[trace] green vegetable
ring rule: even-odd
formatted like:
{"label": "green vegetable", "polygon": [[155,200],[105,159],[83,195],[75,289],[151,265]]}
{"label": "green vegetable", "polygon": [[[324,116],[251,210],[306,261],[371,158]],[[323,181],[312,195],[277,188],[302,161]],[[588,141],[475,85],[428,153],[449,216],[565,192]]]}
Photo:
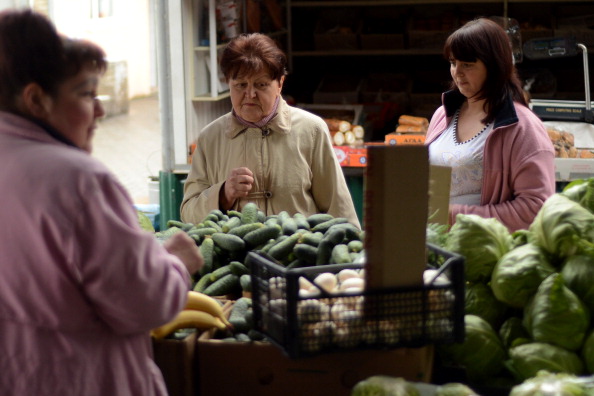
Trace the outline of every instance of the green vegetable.
{"label": "green vegetable", "polygon": [[268,250],[268,254],[275,259],[281,261],[286,258],[293,249],[299,239],[301,234],[298,231],[284,240],[277,243]]}
{"label": "green vegetable", "polygon": [[331,215],[326,213],[320,213],[316,214],[313,214],[306,218],[311,228],[315,227],[316,225],[332,219],[335,218]]}
{"label": "green vegetable", "polygon": [[509,348],[525,343],[530,340],[530,336],[528,332],[524,327],[522,323],[522,318],[513,316],[506,319],[499,329],[499,335],[505,347],[509,349]]}
{"label": "green vegetable", "polygon": [[230,230],[240,225],[241,225],[241,218],[237,217],[232,217],[224,223],[221,228],[222,228],[222,232],[228,233]]}
{"label": "green vegetable", "polygon": [[199,272],[202,275],[209,273],[213,270],[214,264],[215,255],[214,248],[214,242],[211,237],[206,237],[202,242],[199,248],[201,254],[203,258],[203,262],[204,262],[203,266]]}
{"label": "green vegetable", "polygon": [[545,396],[549,395],[562,396],[587,396],[592,394],[588,382],[577,376],[565,373],[551,373],[545,370],[538,372],[536,376],[526,380],[520,384],[513,386],[509,395],[512,396]]}
{"label": "green vegetable", "polygon": [[250,329],[249,323],[247,319],[248,313],[252,307],[252,302],[251,298],[245,297],[241,297],[234,303],[229,316],[229,322],[233,325],[234,331],[247,333]]}
{"label": "green vegetable", "polygon": [[203,292],[205,294],[211,296],[222,296],[232,294],[234,294],[240,286],[239,285],[239,277],[231,273],[229,273],[211,283]]}
{"label": "green vegetable", "polygon": [[504,304],[496,299],[490,287],[483,283],[468,283],[465,288],[465,313],[475,315],[480,317],[487,321],[491,325],[493,329],[498,329],[499,327],[505,319],[508,307]]}
{"label": "green vegetable", "polygon": [[330,227],[334,225],[346,223],[348,222],[348,219],[340,217],[341,218],[333,218],[330,220],[318,224],[311,228],[312,233],[313,232],[327,232]]}
{"label": "green vegetable", "polygon": [[244,292],[252,292],[251,275],[247,274],[244,274],[240,276],[240,283],[241,287]]}
{"label": "green vegetable", "polygon": [[351,262],[351,258],[350,258],[348,246],[344,244],[338,244],[333,247],[331,254],[330,263],[347,264]]}
{"label": "green vegetable", "polygon": [[225,250],[230,251],[237,251],[245,249],[245,241],[241,237],[234,235],[230,234],[226,234],[222,232],[218,232],[211,235],[212,240],[220,247]]}
{"label": "green vegetable", "polygon": [[465,274],[466,280],[471,282],[482,281],[488,281],[491,277],[492,272],[498,260],[512,248],[512,237],[508,230],[501,222],[494,218],[485,218],[475,215],[457,214],[456,221],[449,233],[446,246],[446,250],[459,254],[465,257]]}
{"label": "green vegetable", "polygon": [[420,392],[414,385],[403,378],[380,375],[374,375],[356,383],[351,392],[351,396],[420,396]]}
{"label": "green vegetable", "polygon": [[265,243],[271,239],[275,239],[280,235],[282,231],[280,225],[268,225],[266,226],[260,227],[245,234],[243,238],[247,245],[253,247],[258,246]]}
{"label": "green vegetable", "polygon": [[545,278],[555,272],[555,268],[550,264],[542,249],[534,244],[528,243],[528,244],[520,246],[506,253],[497,263],[493,271],[491,278],[491,287],[495,296],[498,300],[516,308],[523,308],[535,293],[538,287]]}
{"label": "green vegetable", "polygon": [[476,392],[467,385],[462,383],[448,383],[438,386],[435,392],[435,396],[479,396]]}
{"label": "green vegetable", "polygon": [[583,360],[586,367],[588,373],[594,374],[594,331],[590,331],[585,341],[581,351],[581,356]]}
{"label": "green vegetable", "polygon": [[581,301],[586,305],[590,313],[594,313],[594,255],[575,255],[567,258],[562,267],[561,273],[564,282],[567,287],[576,294]]}
{"label": "green vegetable", "polygon": [[543,370],[555,373],[566,373],[578,375],[582,374],[584,366],[579,356],[575,353],[554,345],[540,342],[533,342],[524,344],[514,347],[509,350],[510,359],[505,363],[509,370],[521,381],[531,378],[537,375],[539,371]]}
{"label": "green vegetable", "polygon": [[534,297],[526,307],[524,314],[523,323],[529,333],[535,341],[550,343],[572,351],[576,350],[581,347],[589,327],[589,313],[583,304],[574,293],[565,286],[561,274],[555,273],[546,278],[539,287]]}
{"label": "green vegetable", "polygon": [[138,221],[139,224],[142,229],[154,233],[155,231],[154,227],[150,219],[146,214],[139,210],[136,210]]}
{"label": "green vegetable", "polygon": [[253,223],[258,222],[258,207],[255,203],[251,202],[248,202],[242,209],[241,211],[242,215],[242,223],[245,224]]}
{"label": "green vegetable", "polygon": [[465,340],[461,343],[439,345],[439,352],[445,362],[451,362],[465,367],[468,378],[473,381],[480,382],[494,377],[502,371],[504,366],[504,361],[507,355],[506,350],[497,334],[487,321],[475,315],[465,315],[464,319],[465,325]]}
{"label": "green vegetable", "polygon": [[318,249],[317,247],[302,243],[299,243],[294,246],[293,252],[294,251],[296,257],[303,263],[307,265],[315,265],[317,257]]}
{"label": "green vegetable", "polygon": [[529,241],[541,247],[559,261],[561,261],[570,256],[581,252],[584,244],[581,240],[594,241],[594,215],[589,210],[585,208],[561,194],[555,194],[546,200],[529,228]]}
{"label": "green vegetable", "polygon": [[587,209],[592,212],[594,212],[594,178],[587,179],[581,179],[572,181],[571,183],[564,188],[561,194],[565,196],[575,202],[579,203],[583,207]]}

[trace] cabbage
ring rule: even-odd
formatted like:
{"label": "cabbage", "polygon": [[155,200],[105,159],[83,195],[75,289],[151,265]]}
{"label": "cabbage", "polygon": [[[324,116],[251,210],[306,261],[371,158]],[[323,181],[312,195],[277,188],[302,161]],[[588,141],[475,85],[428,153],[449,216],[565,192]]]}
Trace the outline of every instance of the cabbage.
{"label": "cabbage", "polygon": [[554,345],[540,342],[535,342],[523,344],[509,349],[509,353],[510,359],[505,363],[509,369],[519,380],[523,381],[529,378],[536,376],[539,371],[544,370],[555,373],[565,373],[579,375],[583,373],[583,363],[579,356],[575,353]]}
{"label": "cabbage", "polygon": [[351,396],[420,396],[420,392],[418,390],[413,384],[400,377],[393,377],[381,375],[375,375],[358,382],[352,389]]}
{"label": "cabbage", "polygon": [[582,244],[579,240],[594,241],[594,215],[587,209],[583,207],[578,203],[571,200],[564,195],[559,193],[553,195],[547,199],[537,214],[529,229],[530,232],[528,236],[529,241],[539,246],[559,260],[563,260],[568,257],[579,252]]}
{"label": "cabbage", "polygon": [[504,319],[507,311],[507,306],[496,299],[491,289],[488,285],[481,283],[468,283],[465,288],[465,308],[464,313],[479,316],[485,320],[495,329],[499,327]]}
{"label": "cabbage", "polygon": [[590,313],[594,312],[594,256],[586,255],[576,255],[568,258],[564,263],[561,272],[565,285],[576,294],[589,310]]}
{"label": "cabbage", "polygon": [[451,382],[453,383],[448,383],[438,386],[435,392],[435,396],[476,396],[478,395],[475,391],[465,384]]}
{"label": "cabbage", "polygon": [[512,237],[507,228],[498,220],[494,218],[484,218],[477,215],[457,214],[455,223],[451,228],[446,243],[446,250],[459,254],[465,257],[465,276],[467,281],[471,282],[484,281],[488,281],[491,277],[492,270],[499,259],[512,248],[513,242]]}
{"label": "cabbage", "polygon": [[514,316],[508,318],[501,326],[499,330],[499,336],[503,343],[506,348],[510,348],[527,342],[531,342],[530,336],[525,328],[522,323],[522,318]]}
{"label": "cabbage", "polygon": [[550,373],[545,370],[538,372],[536,376],[528,379],[522,383],[513,387],[510,392],[509,396],[585,396],[589,395],[579,377],[565,373]]}
{"label": "cabbage", "polygon": [[568,185],[566,186],[561,194],[578,203],[583,207],[594,213],[594,177],[586,180],[581,179],[573,181]]}
{"label": "cabbage", "polygon": [[475,315],[465,315],[464,319],[465,325],[465,340],[461,343],[447,344],[439,345],[438,350],[444,362],[454,363],[465,367],[468,378],[474,381],[481,381],[485,379],[490,379],[502,371],[504,362],[507,355],[506,350],[499,338],[497,334],[492,328],[487,321]]}
{"label": "cabbage", "polygon": [[551,343],[572,351],[579,349],[582,345],[589,326],[589,313],[583,304],[575,294],[564,285],[562,275],[555,273],[546,278],[541,284],[530,303],[526,306],[523,323],[529,333],[535,341]]}
{"label": "cabbage", "polygon": [[505,254],[497,263],[493,271],[491,278],[491,286],[493,293],[498,300],[516,308],[523,308],[536,291],[538,287],[545,278],[555,272],[555,268],[549,263],[541,248],[530,243],[518,247]]}
{"label": "cabbage", "polygon": [[586,366],[587,373],[594,374],[594,331],[591,331],[587,337],[582,348],[581,355]]}

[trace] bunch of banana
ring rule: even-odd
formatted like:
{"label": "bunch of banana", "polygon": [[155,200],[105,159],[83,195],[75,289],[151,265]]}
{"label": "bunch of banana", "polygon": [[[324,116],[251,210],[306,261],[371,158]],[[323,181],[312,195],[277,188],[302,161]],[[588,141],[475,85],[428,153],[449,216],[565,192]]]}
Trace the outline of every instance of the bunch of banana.
{"label": "bunch of banana", "polygon": [[221,305],[213,298],[202,293],[194,291],[189,291],[186,305],[184,310],[180,311],[176,317],[169,322],[152,330],[150,335],[157,340],[165,337],[178,329],[187,328],[196,328],[202,330],[208,330],[214,328],[224,330],[231,326],[224,313]]}

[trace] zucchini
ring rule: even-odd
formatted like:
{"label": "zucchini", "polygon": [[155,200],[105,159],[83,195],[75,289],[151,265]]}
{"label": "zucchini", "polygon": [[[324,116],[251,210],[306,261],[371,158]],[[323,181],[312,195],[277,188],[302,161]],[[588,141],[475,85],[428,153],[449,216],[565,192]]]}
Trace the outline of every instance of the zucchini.
{"label": "zucchini", "polygon": [[244,240],[240,237],[235,235],[223,233],[224,232],[218,232],[211,235],[211,237],[215,243],[217,245],[223,249],[231,252],[245,249],[245,244]]}
{"label": "zucchini", "polygon": [[222,296],[226,295],[233,294],[238,291],[239,285],[239,277],[231,273],[229,273],[213,282],[205,289],[203,293],[210,296]]}
{"label": "zucchini", "polygon": [[242,209],[241,211],[242,215],[242,223],[245,224],[254,223],[258,221],[258,207],[255,203],[251,202],[248,202]]}
{"label": "zucchini", "polygon": [[267,242],[268,240],[277,238],[282,232],[280,225],[271,225],[269,226],[263,226],[259,228],[249,232],[243,236],[243,240],[245,241],[247,245],[253,247],[261,245]]}

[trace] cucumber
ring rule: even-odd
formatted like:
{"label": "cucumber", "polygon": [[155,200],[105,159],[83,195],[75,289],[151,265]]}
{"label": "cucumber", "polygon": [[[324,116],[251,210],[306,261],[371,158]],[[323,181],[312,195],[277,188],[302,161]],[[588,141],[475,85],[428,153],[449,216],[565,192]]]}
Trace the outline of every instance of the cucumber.
{"label": "cucumber", "polygon": [[362,251],[364,246],[362,241],[358,240],[352,240],[347,244],[349,252],[353,252],[357,253],[361,251]]}
{"label": "cucumber", "polygon": [[232,229],[240,225],[241,225],[241,219],[238,217],[231,217],[230,219],[225,222],[224,223],[221,227],[222,232],[227,233]]}
{"label": "cucumber", "polygon": [[243,239],[247,245],[253,247],[261,245],[267,242],[268,240],[277,238],[281,234],[282,230],[279,225],[271,225],[269,226],[263,226],[255,230],[249,232],[243,236]]}
{"label": "cucumber", "polygon": [[269,216],[264,223],[266,226],[271,225],[280,225],[280,222],[277,216]]}
{"label": "cucumber", "polygon": [[242,215],[242,223],[245,224],[253,223],[258,221],[258,207],[255,203],[251,202],[248,202],[242,209],[241,211]]}
{"label": "cucumber", "polygon": [[218,231],[216,232],[222,232],[222,230],[220,226],[216,221],[210,220],[205,220],[203,223],[205,227],[209,227],[214,228]]}
{"label": "cucumber", "polygon": [[168,220],[165,227],[169,228],[173,227],[177,227],[183,230],[184,231],[188,231],[195,225],[191,223],[187,223],[176,220]]}
{"label": "cucumber", "polygon": [[240,283],[241,287],[244,292],[251,292],[252,290],[251,276],[252,275],[246,274],[240,276]]}
{"label": "cucumber", "polygon": [[343,264],[352,263],[351,258],[349,252],[348,246],[345,244],[338,244],[333,247],[331,254],[330,263]]}
{"label": "cucumber", "polygon": [[311,227],[308,221],[307,220],[306,216],[301,213],[298,212],[294,214],[293,218],[295,221],[299,229],[309,230]]}
{"label": "cucumber", "polygon": [[345,235],[345,230],[338,228],[326,233],[323,238],[318,247],[318,253],[316,261],[316,265],[324,265],[329,264],[334,246],[341,243],[344,239]]}
{"label": "cucumber", "polygon": [[317,256],[318,252],[318,248],[304,243],[299,243],[294,246],[293,252],[294,251],[296,257],[301,261],[309,265],[313,265],[316,264]]}
{"label": "cucumber", "polygon": [[295,233],[290,236],[282,241],[279,242],[274,245],[268,250],[268,254],[275,259],[281,261],[288,256],[290,252],[291,252],[298,241],[301,235],[300,233]]}
{"label": "cucumber", "polygon": [[211,237],[206,237],[202,242],[199,248],[201,254],[203,258],[203,267],[200,269],[199,274],[202,275],[212,272],[214,264],[214,242]]}
{"label": "cucumber", "polygon": [[241,277],[242,275],[249,274],[249,271],[247,267],[242,263],[238,261],[233,261],[229,263],[231,273]]}
{"label": "cucumber", "polygon": [[348,223],[343,223],[332,225],[326,232],[330,231],[330,229],[336,228],[340,228],[345,230],[345,236],[349,241],[354,240],[358,240],[362,241],[362,231],[357,227],[351,223],[346,222]]}
{"label": "cucumber", "polygon": [[230,273],[213,282],[205,289],[203,293],[210,296],[222,296],[226,295],[233,294],[238,290],[239,286],[239,277],[231,273]]}
{"label": "cucumber", "polygon": [[301,242],[312,246],[317,247],[323,238],[324,234],[320,232],[307,232],[302,235]]}
{"label": "cucumber", "polygon": [[315,226],[311,228],[311,231],[315,232],[319,231],[325,233],[332,226],[338,224],[347,223],[348,221],[349,220],[343,217],[337,217],[339,218],[334,218],[330,220],[320,223]]}
{"label": "cucumber", "polygon": [[229,251],[237,251],[245,249],[245,244],[244,240],[240,237],[235,235],[230,234],[226,234],[222,232],[218,232],[211,235],[211,237],[215,243],[217,245],[223,249]]}
{"label": "cucumber", "polygon": [[297,232],[298,228],[297,223],[294,218],[290,217],[286,218],[282,221],[282,230],[283,234],[287,235],[291,235]]}
{"label": "cucumber", "polygon": [[211,215],[215,215],[217,218],[217,220],[224,220],[225,216],[221,210],[219,209],[214,209],[208,214]]}
{"label": "cucumber", "polygon": [[232,228],[229,232],[229,234],[235,235],[242,238],[248,233],[250,232],[261,228],[264,227],[264,224],[260,222],[255,222],[257,223],[242,224],[236,227]]}
{"label": "cucumber", "polygon": [[189,231],[188,230],[188,235],[193,237],[196,236],[202,238],[207,235],[211,235],[218,231],[214,228],[210,227],[204,227],[202,228],[194,228]]}
{"label": "cucumber", "polygon": [[194,291],[203,293],[206,288],[212,283],[211,279],[208,273],[204,275],[195,283],[193,290],[195,290]]}
{"label": "cucumber", "polygon": [[319,224],[330,220],[334,218],[335,217],[327,213],[317,213],[319,214],[314,214],[307,217],[307,220],[310,225],[310,228],[312,228]]}
{"label": "cucumber", "polygon": [[229,210],[228,209],[227,214],[230,218],[233,217],[239,217],[241,220],[242,214],[240,211],[234,210]]}

